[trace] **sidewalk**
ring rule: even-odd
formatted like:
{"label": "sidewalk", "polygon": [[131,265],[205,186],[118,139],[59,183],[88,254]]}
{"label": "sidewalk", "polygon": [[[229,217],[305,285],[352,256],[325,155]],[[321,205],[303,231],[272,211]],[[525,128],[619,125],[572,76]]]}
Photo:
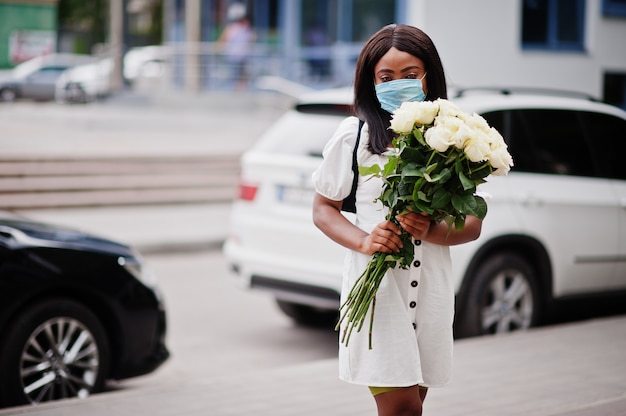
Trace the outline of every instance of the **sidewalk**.
{"label": "sidewalk", "polygon": [[[455,375],[450,387],[430,390],[425,407],[425,415],[452,416],[470,415],[491,416],[599,416],[626,415],[626,315],[544,328],[498,337],[483,337],[456,341],[455,353]],[[0,415],[127,416],[142,414],[154,416],[203,415],[344,416],[376,414],[374,403],[366,389],[341,382],[337,379],[337,359],[329,359],[280,369],[208,379],[192,380],[172,390],[157,387],[135,388],[93,396],[87,400],[75,400],[1,410]],[[140,249],[144,254],[196,249],[200,250],[219,249],[228,229],[229,204],[184,205],[21,211],[20,215],[39,220],[69,225],[126,242]],[[225,221],[214,221],[222,216]]]}
{"label": "sidewalk", "polygon": [[29,219],[65,226],[86,231],[130,245],[137,249],[143,254],[158,254],[178,251],[220,249],[228,231],[230,218],[230,203],[199,203],[197,204],[149,205],[129,206],[114,206],[83,208],[48,209],[32,210],[21,210],[13,213]]}
{"label": "sidewalk", "polygon": [[[424,415],[451,416],[617,416],[626,414],[626,362],[623,355],[626,350],[626,317],[616,317],[529,331],[498,337],[486,337],[457,341],[455,349],[455,375],[450,387],[429,390]],[[331,416],[376,415],[375,405],[366,388],[341,382],[337,378],[337,359],[329,359],[273,370],[202,380],[193,380],[172,390],[161,388],[140,388],[93,396],[88,399],[49,403],[35,407],[21,407],[0,411],[0,415],[125,416],[147,415],[156,416],[220,416],[224,415]]]}
{"label": "sidewalk", "polygon": [[[449,387],[429,391],[424,412],[425,416],[626,416],[626,316],[609,318],[543,328],[497,337],[482,337],[457,341],[455,348],[455,374]],[[204,379],[191,379],[171,389],[153,386],[135,387],[93,396],[86,400],[73,400],[0,410],[0,416],[17,415],[53,416],[138,416],[196,416],[248,415],[263,416],[375,416],[375,405],[366,388],[350,385],[337,380],[337,359],[330,359],[271,370]],[[263,114],[253,125],[239,122],[236,110],[229,118],[214,110],[218,104],[209,103],[182,111],[185,123],[179,125],[178,118],[169,119],[169,109],[180,103],[163,103],[156,120],[142,112],[96,111],[96,107],[76,107],[72,113],[61,117],[59,108],[30,105],[19,108],[5,108],[0,117],[15,137],[5,134],[0,140],[5,152],[18,154],[43,150],[60,153],[68,149],[89,154],[94,151],[140,153],[211,151],[217,147],[238,153],[247,147],[250,139],[273,119],[279,105]],[[124,206],[80,209],[45,210],[23,210],[15,213],[28,218],[82,229],[132,245],[145,255],[194,250],[219,250],[228,232],[230,204],[179,204],[155,206]],[[14,139],[23,135],[23,121],[31,120],[35,108],[39,122],[28,125],[28,140]],[[51,122],[59,130],[52,137],[34,134],[49,128]],[[183,133],[173,149],[169,135],[174,129]],[[150,127],[150,137],[139,136],[146,126]]]}

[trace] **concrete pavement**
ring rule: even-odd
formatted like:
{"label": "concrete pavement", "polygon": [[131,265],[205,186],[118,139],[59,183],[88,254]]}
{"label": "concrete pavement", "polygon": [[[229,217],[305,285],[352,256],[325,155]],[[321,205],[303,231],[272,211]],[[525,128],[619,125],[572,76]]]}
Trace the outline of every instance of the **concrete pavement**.
{"label": "concrete pavement", "polygon": [[[429,391],[424,415],[537,416],[609,416],[626,415],[626,315],[535,329],[524,333],[460,340],[455,343],[455,372],[451,386]],[[190,380],[173,389],[132,383],[135,387],[93,396],[86,400],[73,400],[0,410],[0,415],[71,416],[92,416],[247,415],[331,416],[376,415],[375,405],[366,388],[350,385],[337,380],[337,359],[329,359],[271,370],[239,373],[223,377]],[[183,204],[170,205],[51,210],[24,210],[16,213],[29,218],[72,226],[128,243],[147,253],[156,254],[174,251],[219,249],[228,231],[229,204]],[[119,114],[92,112],[91,107],[77,108],[77,114],[58,121],[57,109],[46,107],[37,117],[64,129],[72,122],[81,122],[79,130],[65,129],[66,135],[56,132],[54,152],[65,152],[71,149],[87,153],[106,139],[106,151],[149,152],[171,151],[167,140],[172,131],[165,112],[161,112],[162,119],[152,126],[155,136],[151,142],[142,137],[134,138],[134,133],[150,119],[143,113],[121,118]],[[206,128],[228,132],[216,115],[206,114],[212,121],[206,124],[198,122],[197,115],[202,114],[196,107],[188,117],[192,125],[185,128],[186,138],[178,142],[177,151],[184,152],[197,148],[209,152],[218,143],[238,152],[247,146],[246,141],[225,141],[219,138],[207,139],[199,130]],[[18,153],[42,150],[45,138],[32,136],[32,140],[17,142],[3,134],[0,143],[4,151]],[[32,116],[6,108],[0,116],[14,136],[23,135],[22,126],[12,123]],[[233,119],[226,120],[242,134],[247,130]],[[80,132],[97,131],[102,137],[84,137]],[[44,128],[42,124],[29,127],[29,132]],[[160,377],[158,371],[149,377]]]}
{"label": "concrete pavement", "polygon": [[[504,336],[458,340],[455,347],[455,375],[450,387],[430,390],[425,409],[425,415],[454,416],[466,415],[497,416],[515,415],[556,416],[626,415],[626,316],[613,317],[538,329]],[[154,416],[185,415],[260,415],[319,416],[375,415],[375,404],[366,389],[341,382],[337,379],[337,359],[331,359],[272,370],[190,381],[174,390],[153,387],[141,388],[141,383],[134,383],[140,387],[94,396],[86,400],[73,400],[30,407],[20,407],[0,410],[0,415],[121,416],[143,414]],[[21,211],[17,213],[34,219],[68,225],[127,242],[147,253],[157,254],[174,251],[219,249],[228,231],[229,204],[200,204],[194,205],[111,207],[79,209]],[[150,377],[160,377],[158,371]]]}

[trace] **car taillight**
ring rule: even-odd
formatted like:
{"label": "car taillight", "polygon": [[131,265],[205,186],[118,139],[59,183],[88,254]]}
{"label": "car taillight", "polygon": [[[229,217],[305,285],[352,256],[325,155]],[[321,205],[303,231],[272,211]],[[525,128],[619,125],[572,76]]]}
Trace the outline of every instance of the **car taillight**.
{"label": "car taillight", "polygon": [[248,201],[253,201],[256,195],[257,190],[259,185],[248,183],[240,182],[239,185],[238,199]]}

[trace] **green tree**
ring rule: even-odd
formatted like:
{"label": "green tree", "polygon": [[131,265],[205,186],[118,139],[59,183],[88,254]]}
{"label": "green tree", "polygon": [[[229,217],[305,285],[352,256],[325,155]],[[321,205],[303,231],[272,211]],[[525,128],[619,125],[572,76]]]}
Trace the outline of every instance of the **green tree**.
{"label": "green tree", "polygon": [[79,53],[91,53],[94,45],[105,42],[107,32],[109,12],[109,0],[60,0],[58,6],[58,14],[59,28],[62,36],[65,34],[71,34],[74,39],[72,52]]}

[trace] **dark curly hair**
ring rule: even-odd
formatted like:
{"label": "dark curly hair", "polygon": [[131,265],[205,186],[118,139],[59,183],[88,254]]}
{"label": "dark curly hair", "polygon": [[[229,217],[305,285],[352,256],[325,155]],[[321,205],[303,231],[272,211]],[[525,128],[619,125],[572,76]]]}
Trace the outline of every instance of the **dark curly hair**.
{"label": "dark curly hair", "polygon": [[447,98],[447,90],[444,71],[437,49],[429,36],[418,28],[412,26],[400,24],[392,24],[382,28],[369,39],[364,46],[357,60],[354,89],[354,111],[357,116],[368,123],[370,138],[370,151],[379,154],[385,151],[392,138],[392,133],[389,129],[391,115],[381,108],[375,92],[375,77],[374,70],[377,63],[392,47],[415,56],[424,62],[428,89],[426,100],[434,100],[438,98]]}

